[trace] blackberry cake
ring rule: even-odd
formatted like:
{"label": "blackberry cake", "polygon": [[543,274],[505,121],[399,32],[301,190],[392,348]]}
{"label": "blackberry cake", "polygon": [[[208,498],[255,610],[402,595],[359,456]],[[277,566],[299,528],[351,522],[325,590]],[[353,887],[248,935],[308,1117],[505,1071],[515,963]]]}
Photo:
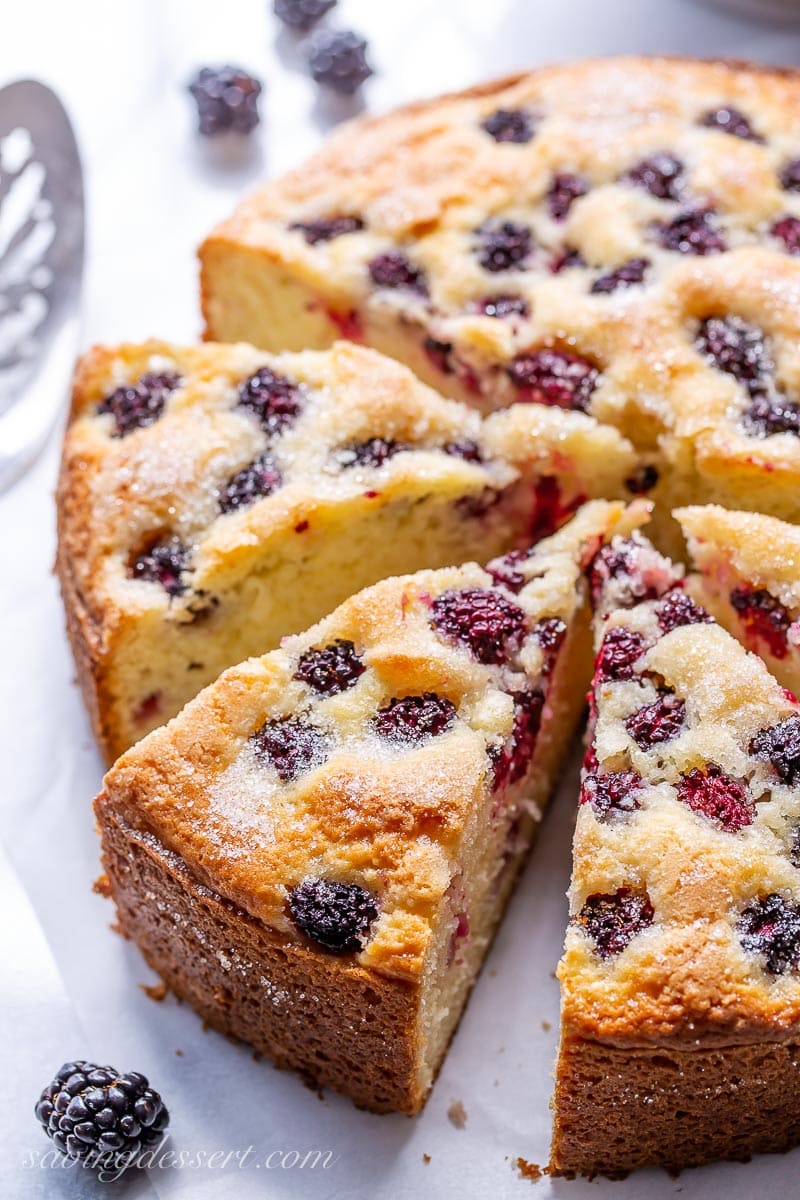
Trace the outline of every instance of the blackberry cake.
{"label": "blackberry cake", "polygon": [[681,524],[693,564],[698,573],[690,578],[687,585],[718,621],[751,650],[759,654],[779,681],[796,695],[800,694],[800,528],[765,515],[726,510],[716,506],[693,506],[675,511],[675,515]]}
{"label": "blackberry cake", "polygon": [[649,456],[638,485],[658,500],[659,536],[677,538],[668,513],[675,504],[715,502],[800,522],[800,187],[799,74],[741,64],[658,58],[618,58],[551,67],[410,106],[347,126],[307,163],[249,198],[207,238],[201,250],[203,306],[209,337],[247,340],[270,350],[325,346],[343,333],[404,361],[436,388],[486,411],[521,401],[583,411],[615,426]]}
{"label": "blackberry cake", "polygon": [[79,676],[100,742],[109,760],[172,715],[226,667],[276,646],[283,636],[309,626],[359,588],[396,573],[495,557],[552,532],[586,497],[626,495],[625,480],[637,479],[637,460],[625,439],[589,416],[522,406],[485,418],[420,384],[404,366],[364,348],[340,342],[330,350],[274,357],[244,345],[182,348],[157,341],[92,350],[78,365],[58,495],[59,531],[58,569]]}
{"label": "blackberry cake", "polygon": [[720,1158],[745,1159],[758,1152],[784,1150],[800,1141],[800,707],[756,657],[717,624],[688,593],[679,572],[636,532],[601,549],[591,569],[597,653],[590,703],[590,741],[584,767],[575,838],[569,926],[559,974],[562,991],[562,1031],[556,1081],[553,1168],[561,1172],[619,1172],[650,1164],[676,1169]]}
{"label": "blackberry cake", "polygon": [[486,571],[474,564],[385,580],[353,596],[311,630],[285,639],[280,648],[228,670],[169,723],[126,752],[107,775],[96,805],[106,874],[122,927],[172,989],[216,1028],[374,1110],[414,1112],[422,1106],[500,917],[583,703],[592,656],[584,567],[615,528],[630,532],[647,512],[597,500],[533,550],[497,560]]}

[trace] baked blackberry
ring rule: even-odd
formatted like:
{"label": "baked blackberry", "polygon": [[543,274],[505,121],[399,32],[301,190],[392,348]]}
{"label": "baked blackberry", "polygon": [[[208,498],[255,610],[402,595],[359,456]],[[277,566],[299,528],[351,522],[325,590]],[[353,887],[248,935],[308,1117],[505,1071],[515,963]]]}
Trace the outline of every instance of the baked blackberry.
{"label": "baked blackberry", "polygon": [[148,372],[141,377],[136,384],[121,386],[105,397],[97,406],[98,415],[111,414],[114,424],[112,437],[123,437],[137,429],[151,426],[162,415],[166,401],[170,394],[182,385],[181,377],[175,372]]}
{"label": "baked blackberry", "polygon": [[290,892],[288,906],[290,916],[297,927],[308,937],[319,945],[334,953],[354,953],[361,950],[369,927],[378,915],[378,907],[373,896],[360,885],[309,877]]}
{"label": "baked blackberry", "polygon": [[220,67],[205,67],[200,69],[189,84],[189,90],[196,102],[198,111],[198,130],[203,136],[212,137],[225,132],[231,132],[248,135],[259,124],[258,99],[263,87],[257,79],[241,68],[227,65]]}
{"label": "baked blackberry", "polygon": [[482,127],[496,142],[526,144],[532,139],[535,129],[531,115],[523,109],[506,109],[502,108],[497,110],[484,121]]}
{"label": "baked blackberry", "polygon": [[588,897],[576,919],[590,937],[599,956],[605,959],[622,952],[637,934],[652,924],[654,916],[653,906],[646,892],[641,892],[629,887],[619,887],[616,892],[607,894],[594,894]]}
{"label": "baked blackberry", "polygon": [[622,180],[648,192],[656,198],[673,200],[678,199],[684,167],[682,162],[673,155],[666,153],[659,153],[640,161],[624,175]]}
{"label": "baked blackberry", "polygon": [[452,701],[428,691],[422,695],[418,695],[392,699],[387,705],[379,710],[372,722],[375,732],[388,740],[411,746],[444,732],[454,723],[457,713]]}
{"label": "baked blackberry", "polygon": [[367,41],[355,32],[321,29],[312,36],[308,47],[307,58],[310,71],[315,81],[342,95],[352,95],[374,73],[366,58]]}
{"label": "baked blackberry", "polygon": [[282,23],[290,28],[304,32],[308,31],[332,9],[336,6],[337,0],[274,0],[273,7],[274,14]]}
{"label": "baked blackberry", "polygon": [[160,1141],[169,1124],[169,1114],[158,1092],[151,1088],[146,1077],[138,1072],[119,1073],[115,1068],[78,1060],[65,1063],[42,1092],[35,1108],[36,1117],[59,1151],[68,1157],[95,1168],[118,1171],[134,1164],[140,1154]]}
{"label": "baked blackberry", "polygon": [[561,221],[565,219],[573,203],[588,192],[590,186],[582,177],[571,173],[562,172],[556,174],[546,196],[549,211],[554,220]]}

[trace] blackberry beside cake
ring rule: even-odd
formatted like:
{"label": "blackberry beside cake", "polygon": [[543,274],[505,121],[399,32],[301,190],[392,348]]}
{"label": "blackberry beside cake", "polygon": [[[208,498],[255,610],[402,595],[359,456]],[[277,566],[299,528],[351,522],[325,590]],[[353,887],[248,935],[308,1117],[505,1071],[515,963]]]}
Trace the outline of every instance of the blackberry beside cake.
{"label": "blackberry beside cake", "polygon": [[719,626],[687,593],[679,572],[638,534],[601,549],[592,570],[597,652],[590,708],[590,731],[576,828],[570,902],[572,915],[559,972],[562,991],[562,1030],[556,1082],[553,1166],[559,1172],[618,1172],[652,1164],[677,1169],[721,1158],[745,1159],[758,1152],[784,1150],[800,1141],[800,707],[757,658]]}
{"label": "blackberry beside cake", "polygon": [[421,385],[406,368],[367,349],[339,342],[332,350],[274,357],[244,345],[189,348],[150,342],[91,351],[78,366],[58,494],[59,526],[58,568],[79,675],[101,744],[110,760],[152,728],[167,720],[225,668],[314,622],[359,588],[391,574],[473,560],[484,561],[552,532],[586,497],[623,495],[638,466],[631,448],[619,434],[583,414],[518,407],[487,419]]}
{"label": "blackberry beside cake", "polygon": [[692,561],[698,573],[688,581],[693,593],[712,613],[716,619],[749,649],[759,654],[779,681],[796,695],[800,694],[800,528],[764,515],[726,510],[716,506],[693,506],[675,511],[675,515],[682,527]]}
{"label": "blackberry beside cake", "polygon": [[326,345],[344,332],[402,360],[439,389],[487,411],[519,400],[585,411],[617,427],[650,457],[641,485],[663,504],[657,515],[666,534],[671,506],[712,501],[800,522],[800,134],[800,74],[739,64],[658,58],[621,58],[550,67],[411,106],[346,127],[304,165],[250,197],[207,238],[201,250],[203,303],[209,337],[249,340],[270,350]]}
{"label": "blackberry beside cake", "polygon": [[106,873],[122,927],[169,985],[215,1027],[251,1043],[281,1065],[291,1067],[375,1110],[417,1111],[424,1101],[487,948],[581,709],[591,658],[584,567],[614,529],[630,530],[646,514],[596,501],[527,555],[519,553],[493,562],[488,573],[474,564],[386,580],[352,597],[307,633],[287,638],[278,650],[230,669],[186,706],[180,715],[124,754],[107,775],[96,803]]}

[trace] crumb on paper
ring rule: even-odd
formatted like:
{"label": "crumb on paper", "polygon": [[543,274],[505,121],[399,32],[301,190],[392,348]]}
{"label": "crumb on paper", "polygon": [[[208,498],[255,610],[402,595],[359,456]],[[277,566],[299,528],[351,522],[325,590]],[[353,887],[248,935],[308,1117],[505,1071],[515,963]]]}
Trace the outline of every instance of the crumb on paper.
{"label": "crumb on paper", "polygon": [[175,1055],[181,1057],[182,1057],[184,1053],[182,1049],[176,1049],[175,1051]]}
{"label": "crumb on paper", "polygon": [[431,1157],[428,1153],[423,1153],[422,1158],[422,1159],[425,1164],[429,1164],[431,1161]]}
{"label": "crumb on paper", "polygon": [[152,1000],[158,1003],[163,1002],[167,995],[169,990],[168,985],[163,980],[151,985],[143,984],[139,984],[140,989]]}
{"label": "crumb on paper", "polygon": [[448,1118],[453,1126],[457,1129],[462,1129],[466,1126],[467,1116],[466,1110],[461,1100],[454,1100],[451,1104],[447,1111]]}
{"label": "crumb on paper", "polygon": [[254,1062],[261,1062],[263,1058],[263,1053],[256,1049],[251,1050],[251,1057]]}
{"label": "crumb on paper", "polygon": [[546,1020],[541,1020],[541,1027],[544,1032],[548,1032],[551,1030],[552,1026],[550,1022]]}
{"label": "crumb on paper", "polygon": [[92,886],[92,891],[97,894],[107,899],[111,897],[111,888],[109,879],[107,873],[102,873],[95,881]]}
{"label": "crumb on paper", "polygon": [[517,1170],[521,1178],[527,1179],[532,1182],[536,1182],[546,1173],[538,1164],[530,1162],[522,1157],[517,1157],[515,1165]]}

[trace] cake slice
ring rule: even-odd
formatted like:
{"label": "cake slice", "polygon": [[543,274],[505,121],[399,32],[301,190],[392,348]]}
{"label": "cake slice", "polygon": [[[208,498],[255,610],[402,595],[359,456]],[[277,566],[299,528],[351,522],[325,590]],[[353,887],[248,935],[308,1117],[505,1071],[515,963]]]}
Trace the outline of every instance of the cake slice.
{"label": "cake slice", "polygon": [[583,703],[592,655],[583,567],[614,528],[632,528],[645,513],[598,501],[586,506],[566,527],[530,552],[495,562],[490,574],[474,564],[385,580],[352,597],[310,631],[286,639],[279,649],[227,671],[174,718],[123,755],[107,775],[96,805],[106,874],[122,930],[136,941],[152,967],[213,1026],[371,1109],[414,1112],[423,1104],[499,919]]}
{"label": "cake slice", "polygon": [[799,73],[741,63],[653,57],[621,57],[555,65],[432,99],[342,127],[307,163],[261,188],[210,234],[201,248],[203,307],[209,337],[245,339],[271,350],[326,346],[343,332],[403,361],[439,390],[488,411],[521,401],[585,411],[618,428],[648,459],[638,485],[657,502],[658,537],[678,547],[680,534],[668,515],[677,504],[716,502],[800,522],[800,370],[795,349],[800,339],[800,141],[796,116],[800,99]]}
{"label": "cake slice", "polygon": [[592,570],[597,656],[590,705],[590,729],[575,836],[568,933],[559,973],[562,991],[562,1031],[556,1083],[553,1167],[558,1172],[613,1173],[653,1164],[676,1170],[720,1158],[745,1159],[758,1152],[783,1150],[800,1141],[800,708],[755,655],[749,653],[688,595],[679,571],[637,534],[601,549]]}
{"label": "cake slice", "polygon": [[797,696],[800,692],[800,528],[761,514],[732,511],[715,506],[694,506],[677,510],[674,514],[682,526],[696,574],[689,578],[687,585],[700,602],[706,606],[716,619],[748,648],[761,656],[777,679]]}
{"label": "cake slice", "polygon": [[59,544],[57,564],[79,676],[101,745],[110,761],[149,730],[162,723],[226,667],[276,646],[282,637],[307,627],[360,588],[392,574],[494,557],[554,531],[587,496],[621,496],[637,462],[625,439],[586,416],[520,406],[487,420],[425,387],[398,363],[344,342],[327,351],[274,357],[249,347],[213,345],[191,348],[149,342],[91,351],[79,364],[58,492]]}

